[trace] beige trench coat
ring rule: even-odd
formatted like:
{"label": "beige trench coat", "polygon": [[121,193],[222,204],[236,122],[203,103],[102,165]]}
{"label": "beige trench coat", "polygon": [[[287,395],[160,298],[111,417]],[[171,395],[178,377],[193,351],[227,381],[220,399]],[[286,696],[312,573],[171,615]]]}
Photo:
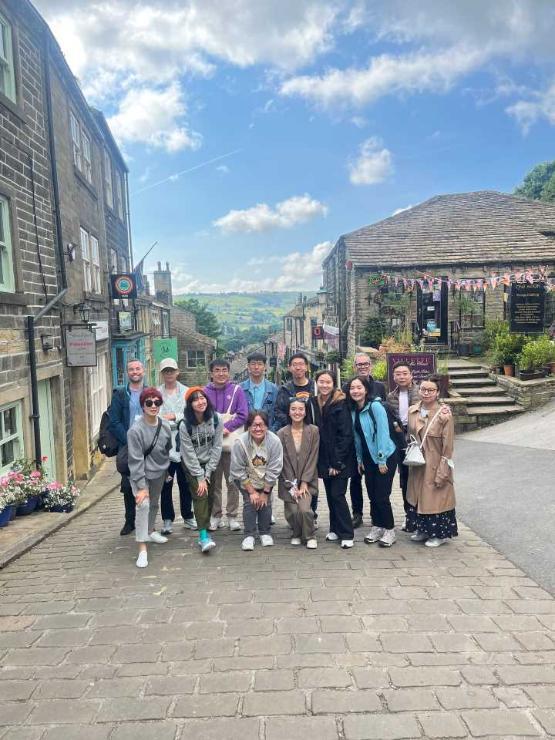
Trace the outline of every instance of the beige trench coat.
{"label": "beige trench coat", "polygon": [[440,414],[434,421],[433,419],[439,408],[439,404],[430,410],[428,417],[424,420],[420,415],[421,401],[409,408],[408,419],[408,430],[420,443],[429,424],[431,424],[423,446],[423,452],[426,462],[425,466],[409,467],[407,501],[416,508],[419,514],[437,514],[455,509],[455,495],[453,481],[453,470],[446,461],[452,459],[454,440],[454,421],[452,415]]}
{"label": "beige trench coat", "polygon": [[320,437],[318,427],[305,423],[299,453],[297,453],[291,432],[290,424],[276,432],[283,445],[283,465],[278,484],[278,497],[287,502],[293,502],[294,500],[289,492],[291,486],[285,481],[292,481],[296,479],[299,485],[303,481],[308,484],[308,488],[311,495],[318,495],[318,474],[317,467]]}

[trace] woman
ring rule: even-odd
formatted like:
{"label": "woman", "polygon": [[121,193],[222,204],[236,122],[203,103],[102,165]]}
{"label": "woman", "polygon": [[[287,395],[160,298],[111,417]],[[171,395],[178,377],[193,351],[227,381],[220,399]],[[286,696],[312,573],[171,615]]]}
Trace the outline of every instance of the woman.
{"label": "woman", "polygon": [[168,539],[155,531],[154,526],[159,504],[160,494],[166,478],[169,465],[169,452],[172,446],[172,435],[168,422],[159,418],[159,412],[163,402],[162,395],[156,388],[147,387],[140,394],[139,401],[143,414],[133,424],[127,433],[128,459],[131,487],[136,501],[136,517],[135,522],[136,540],[139,544],[139,554],[136,563],[137,567],[143,568],[148,566],[147,542],[166,543]]}
{"label": "woman", "polygon": [[379,542],[380,546],[391,547],[396,540],[393,514],[390,499],[393,481],[397,464],[397,448],[390,436],[387,413],[380,399],[376,397],[373,381],[358,377],[350,380],[347,387],[355,438],[356,455],[359,469],[364,475],[371,508],[372,526],[364,541],[370,543]]}
{"label": "woman", "polygon": [[246,430],[234,443],[231,455],[230,475],[238,487],[243,497],[243,515],[245,536],[242,543],[242,550],[253,551],[258,527],[262,547],[270,546],[274,544],[270,531],[272,512],[271,496],[273,488],[281,472],[283,465],[283,451],[280,439],[268,429],[268,415],[263,411],[252,410],[247,417]]}
{"label": "woman", "polygon": [[353,471],[352,456],[353,432],[344,393],[336,387],[334,375],[326,370],[321,370],[315,376],[317,396],[309,398],[308,403],[313,421],[317,425],[320,435],[320,442],[318,460],[318,476],[323,479],[329,509],[330,529],[326,541],[340,541],[343,548],[352,548],[354,543],[354,532],[350,513],[346,498],[346,492],[348,480]]}
{"label": "woman", "polygon": [[215,471],[218,466],[222,452],[223,422],[215,412],[206,392],[199,386],[192,386],[185,394],[184,420],[179,423],[179,449],[186,477],[191,493],[195,517],[199,533],[198,545],[202,553],[207,553],[216,546],[209,533],[210,517],[214,500]]}
{"label": "woman", "polygon": [[284,501],[285,518],[292,530],[291,545],[298,546],[305,540],[307,549],[316,549],[314,513],[311,507],[312,496],[318,495],[318,471],[317,467],[320,437],[318,428],[314,425],[306,423],[306,402],[293,396],[289,402],[288,414],[289,424],[279,430],[277,434],[283,446],[283,467],[278,484],[278,497]]}
{"label": "woman", "polygon": [[454,422],[452,414],[442,413],[443,409],[439,402],[439,380],[437,376],[431,375],[420,383],[419,394],[421,400],[409,408],[408,419],[408,430],[422,446],[422,450],[425,460],[425,466],[410,466],[407,496],[409,507],[407,514],[407,531],[412,532],[411,540],[424,543],[427,547],[438,547],[458,535],[455,508],[455,497],[453,481],[453,464]]}

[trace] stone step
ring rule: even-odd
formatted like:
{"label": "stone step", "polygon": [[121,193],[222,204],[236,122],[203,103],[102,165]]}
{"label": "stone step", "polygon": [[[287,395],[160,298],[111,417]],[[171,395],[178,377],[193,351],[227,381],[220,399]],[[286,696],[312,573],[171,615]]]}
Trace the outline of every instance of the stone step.
{"label": "stone step", "polygon": [[515,404],[506,405],[492,406],[467,406],[467,411],[469,415],[474,415],[478,416],[483,415],[496,415],[520,413],[524,411],[524,408]]}
{"label": "stone step", "polygon": [[461,395],[465,397],[472,395],[473,396],[482,396],[486,397],[491,396],[498,395],[502,392],[497,385],[493,384],[491,385],[478,386],[466,387],[457,387],[457,392]]}
{"label": "stone step", "polygon": [[468,404],[473,406],[496,405],[513,405],[513,399],[506,394],[492,395],[490,394],[482,396],[477,395],[473,395],[464,396]]}
{"label": "stone step", "polygon": [[487,377],[465,377],[463,378],[452,378],[451,381],[452,385],[457,388],[466,386],[470,387],[483,386],[496,386],[494,381]]}
{"label": "stone step", "polygon": [[489,373],[485,370],[481,368],[475,368],[465,369],[461,368],[457,369],[449,370],[449,374],[451,378],[480,377],[489,377]]}
{"label": "stone step", "polygon": [[449,360],[448,363],[448,369],[450,373],[455,372],[467,370],[484,370],[483,366],[477,364],[473,364],[466,362],[465,363]]}

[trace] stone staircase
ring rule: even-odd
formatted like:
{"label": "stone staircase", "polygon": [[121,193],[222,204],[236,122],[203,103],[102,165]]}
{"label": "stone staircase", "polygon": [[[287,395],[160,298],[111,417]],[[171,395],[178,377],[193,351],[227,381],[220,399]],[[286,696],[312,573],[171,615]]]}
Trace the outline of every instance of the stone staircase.
{"label": "stone staircase", "polygon": [[[487,426],[504,421],[523,411],[523,407],[515,402],[509,395],[502,391],[496,383],[489,376],[487,369],[470,361],[458,359],[449,359],[448,365],[452,391],[456,393],[464,403],[465,415],[464,423],[459,425],[466,430]],[[463,422],[463,413],[457,415],[460,422]]]}

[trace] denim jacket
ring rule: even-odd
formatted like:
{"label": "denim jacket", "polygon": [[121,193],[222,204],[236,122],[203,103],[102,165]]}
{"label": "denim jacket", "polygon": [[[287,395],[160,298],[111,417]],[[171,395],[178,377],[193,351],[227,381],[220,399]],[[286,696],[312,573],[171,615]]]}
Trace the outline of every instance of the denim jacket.
{"label": "denim jacket", "polygon": [[[269,418],[269,427],[271,431],[274,431],[275,421],[275,405],[278,393],[278,386],[266,379],[263,381],[264,385],[264,391],[262,405],[260,409],[266,412]],[[249,378],[240,384],[245,393],[247,399],[249,412],[254,410],[254,396],[251,387],[251,380]]]}

